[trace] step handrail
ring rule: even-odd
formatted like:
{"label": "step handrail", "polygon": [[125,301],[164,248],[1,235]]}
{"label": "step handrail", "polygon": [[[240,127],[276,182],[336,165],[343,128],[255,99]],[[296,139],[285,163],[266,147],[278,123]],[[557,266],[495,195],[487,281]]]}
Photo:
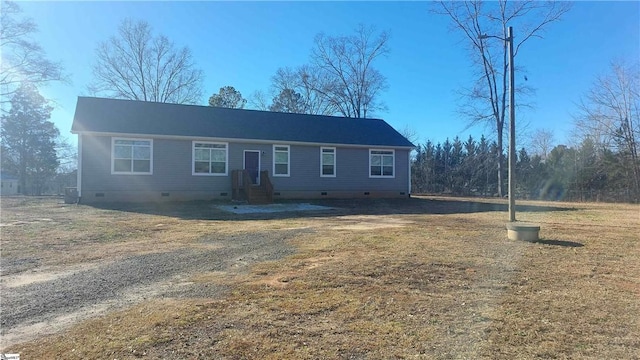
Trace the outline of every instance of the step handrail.
{"label": "step handrail", "polygon": [[261,185],[266,191],[269,202],[273,202],[273,197],[274,189],[273,185],[270,180],[267,169],[260,172],[260,183]]}
{"label": "step handrail", "polygon": [[250,176],[248,170],[244,169],[243,171],[242,169],[242,180],[245,193],[246,196],[248,201],[251,202],[252,196],[252,184]]}

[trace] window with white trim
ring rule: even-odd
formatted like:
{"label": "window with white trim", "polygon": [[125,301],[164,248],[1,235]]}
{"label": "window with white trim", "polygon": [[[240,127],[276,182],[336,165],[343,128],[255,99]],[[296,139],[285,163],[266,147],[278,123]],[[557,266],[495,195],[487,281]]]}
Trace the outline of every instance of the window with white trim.
{"label": "window with white trim", "polygon": [[152,174],[152,148],[153,142],[149,139],[138,139],[116,138],[112,138],[112,174]]}
{"label": "window with white trim", "polygon": [[370,177],[394,177],[394,172],[395,154],[394,150],[384,150],[370,149],[369,153]]}
{"label": "window with white trim", "polygon": [[321,173],[321,177],[336,177],[336,148],[332,147],[321,147],[321,160],[320,158],[321,164],[320,169]]}
{"label": "window with white trim", "polygon": [[193,141],[193,162],[192,175],[227,175],[228,153],[227,149],[228,147],[227,143],[204,142],[200,141]]}
{"label": "window with white trim", "polygon": [[290,145],[273,145],[273,176],[290,176]]}

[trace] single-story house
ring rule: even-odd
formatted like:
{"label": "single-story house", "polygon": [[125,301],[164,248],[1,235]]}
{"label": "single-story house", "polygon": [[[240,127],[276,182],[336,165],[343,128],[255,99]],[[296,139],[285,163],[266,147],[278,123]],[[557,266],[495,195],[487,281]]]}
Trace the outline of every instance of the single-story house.
{"label": "single-story house", "polygon": [[18,177],[2,172],[0,172],[0,195],[15,195],[19,193],[19,181]]}
{"label": "single-story house", "polygon": [[77,188],[80,202],[231,199],[249,181],[255,186],[269,181],[271,199],[353,198],[362,197],[408,197],[410,193],[410,152],[415,146],[383,120],[299,114],[88,97],[78,97],[71,133],[78,134],[78,173]]}

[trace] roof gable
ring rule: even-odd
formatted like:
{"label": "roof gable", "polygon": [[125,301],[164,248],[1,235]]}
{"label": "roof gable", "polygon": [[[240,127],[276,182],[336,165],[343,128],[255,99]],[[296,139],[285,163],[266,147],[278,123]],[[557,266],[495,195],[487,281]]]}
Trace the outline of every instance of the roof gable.
{"label": "roof gable", "polygon": [[284,113],[252,110],[220,108],[216,107],[85,97],[78,97],[72,128],[72,132],[113,133],[216,138],[229,139],[250,139],[279,142],[295,142],[400,147],[413,147],[415,146],[383,120],[377,119],[361,119],[330,116]]}

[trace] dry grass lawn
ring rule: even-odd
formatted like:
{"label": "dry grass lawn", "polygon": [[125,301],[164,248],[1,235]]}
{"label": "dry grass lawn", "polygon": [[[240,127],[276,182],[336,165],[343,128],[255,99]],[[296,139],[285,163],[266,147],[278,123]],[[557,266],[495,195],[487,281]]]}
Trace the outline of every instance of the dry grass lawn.
{"label": "dry grass lawn", "polygon": [[[198,273],[190,280],[200,284],[225,284],[231,291],[222,298],[159,298],[141,302],[131,307],[80,322],[59,333],[2,349],[21,354],[21,359],[128,359],[132,358],[201,359],[479,359],[524,359],[539,358],[640,359],[640,209],[639,205],[519,202],[518,220],[541,224],[541,242],[529,243],[506,240],[506,201],[423,197],[407,200],[344,201],[322,202],[340,209],[320,214],[279,214],[244,216],[225,214],[207,204],[161,205],[122,210],[63,205],[56,199],[2,199],[2,248],[3,276],[19,278],[23,270],[53,274],[85,264],[109,261],[133,252],[156,252],[203,245],[195,240],[205,235],[308,228],[292,241],[298,252],[280,261],[260,263],[244,273]],[[32,258],[13,273],[4,273],[6,260]]]}

